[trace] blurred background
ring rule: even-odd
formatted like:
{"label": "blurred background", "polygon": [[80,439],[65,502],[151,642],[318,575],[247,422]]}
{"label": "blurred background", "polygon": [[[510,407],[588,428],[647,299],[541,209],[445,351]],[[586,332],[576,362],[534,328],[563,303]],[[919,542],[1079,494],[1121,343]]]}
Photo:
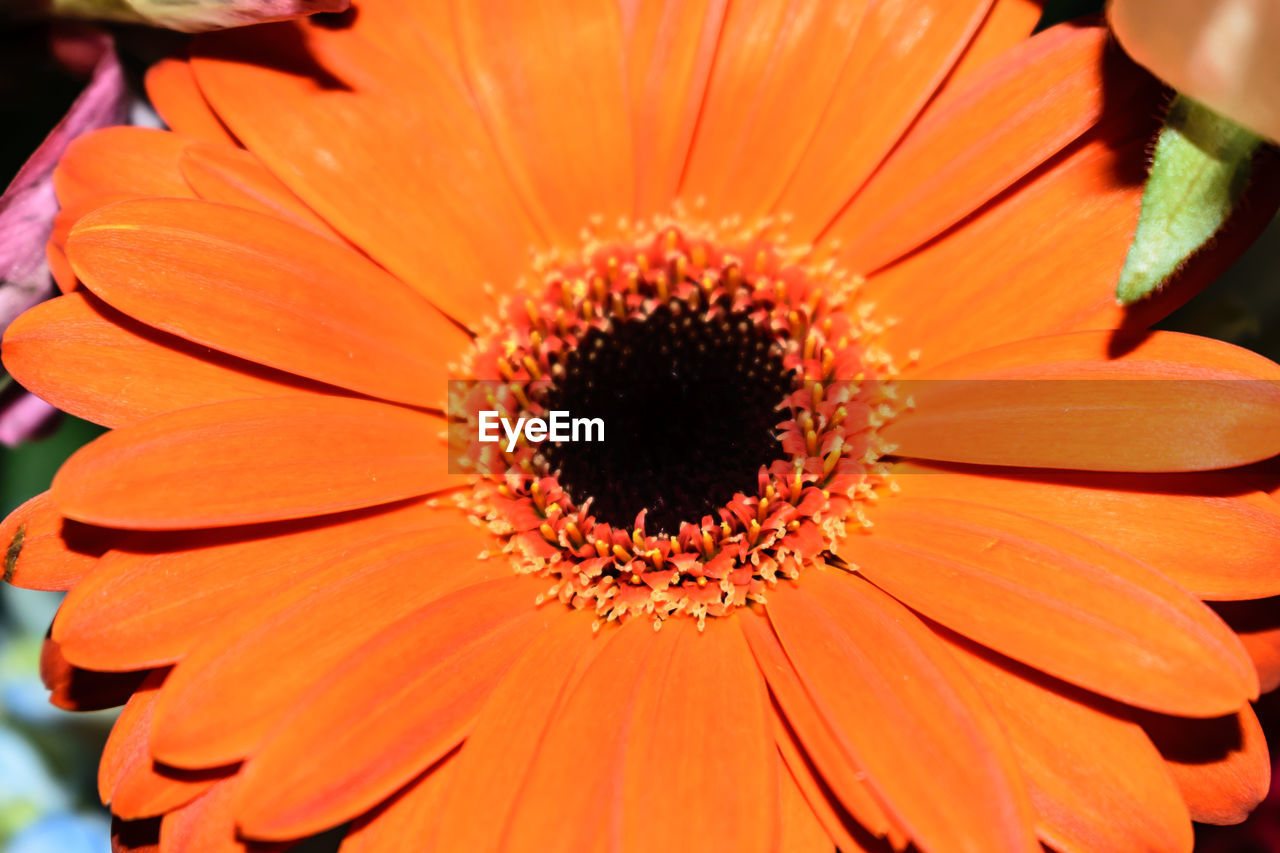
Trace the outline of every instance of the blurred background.
{"label": "blurred background", "polygon": [[[107,817],[96,793],[97,758],[116,712],[73,714],[52,707],[38,675],[39,646],[59,601],[59,594],[31,592],[0,585],[0,850],[18,853],[104,853],[110,849]],[[51,25],[29,24],[0,30],[0,185],[6,185],[61,117],[85,84],[85,78],[57,60],[50,49]],[[1222,279],[1166,321],[1163,327],[1224,339],[1280,360],[1280,219]],[[5,514],[47,488],[60,462],[102,430],[75,418],[63,417],[49,424],[38,438],[14,448],[0,446],[0,513]],[[1280,797],[1273,796],[1244,827],[1202,829],[1198,849],[1207,853],[1280,853]],[[150,60],[173,47],[180,36],[137,28],[114,28],[125,70],[137,92],[141,71]],[[1100,0],[1049,0],[1044,24],[1099,11]],[[1280,742],[1280,701],[1266,696],[1258,708],[1275,744]],[[6,394],[6,378],[0,371],[0,395]]]}
{"label": "blurred background", "polygon": [[[51,706],[38,674],[40,644],[60,598],[59,594],[27,591],[0,584],[0,850],[15,853],[105,853],[110,850],[108,818],[96,795],[97,757],[116,713],[71,714]],[[0,31],[0,185],[7,185],[27,158],[62,117],[87,81],[55,60],[50,47],[50,26],[32,25]],[[102,430],[69,417],[48,425],[43,436],[18,448],[0,447],[0,512],[6,513],[47,487],[63,459]],[[0,371],[0,399],[15,392],[3,387],[7,378]]]}

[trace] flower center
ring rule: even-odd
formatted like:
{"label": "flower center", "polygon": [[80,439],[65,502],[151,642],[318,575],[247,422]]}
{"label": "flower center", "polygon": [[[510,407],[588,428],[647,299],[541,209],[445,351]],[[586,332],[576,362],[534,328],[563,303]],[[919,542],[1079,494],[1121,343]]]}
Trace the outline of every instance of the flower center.
{"label": "flower center", "polygon": [[782,348],[744,312],[697,313],[678,300],[657,307],[651,314],[615,324],[610,330],[590,329],[563,361],[564,371],[540,401],[547,411],[562,410],[603,420],[607,440],[588,443],[551,443],[544,451],[549,470],[558,472],[559,485],[579,504],[590,498],[596,519],[619,528],[632,525],[643,510],[647,529],[660,534],[677,534],[681,522],[696,522],[728,503],[736,493],[754,490],[757,471],[786,456],[776,436],[783,401],[796,377],[782,365]]}
{"label": "flower center", "polygon": [[[866,525],[860,503],[875,498],[870,476],[883,472],[880,427],[907,406],[897,396],[892,362],[876,343],[880,328],[854,300],[860,281],[758,232],[723,239],[718,229],[661,222],[608,241],[592,238],[578,258],[542,257],[535,265],[543,280],[523,296],[510,297],[458,369],[468,379],[450,392],[451,446],[476,473],[474,487],[457,501],[490,529],[516,570],[548,578],[547,594],[574,608],[592,608],[605,622],[646,614],[656,622],[683,614],[702,621],[764,599],[770,585],[800,578],[803,568],[828,559],[850,526]],[[603,422],[605,441],[537,440],[517,431],[506,443],[482,438],[483,418],[547,420],[554,411]]]}

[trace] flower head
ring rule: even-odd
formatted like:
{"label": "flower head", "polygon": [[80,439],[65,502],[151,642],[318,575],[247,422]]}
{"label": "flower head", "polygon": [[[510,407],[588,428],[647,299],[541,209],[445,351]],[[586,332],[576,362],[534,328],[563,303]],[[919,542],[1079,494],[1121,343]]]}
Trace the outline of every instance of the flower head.
{"label": "flower head", "polygon": [[[296,839],[350,822],[345,850],[389,850],[411,837],[443,849],[903,849],[931,851],[1189,849],[1192,820],[1239,821],[1266,791],[1267,754],[1249,705],[1269,664],[1204,603],[1279,594],[1280,510],[1252,481],[1226,470],[1277,454],[1278,365],[1222,343],[1143,329],[1197,289],[1271,213],[1259,202],[1157,299],[1125,312],[1109,296],[1133,227],[1157,87],[1086,24],[1029,36],[1037,8],[1020,0],[851,4],[630,4],[580,0],[558,4],[363,5],[350,27],[295,23],[203,38],[190,62],[163,65],[149,81],[172,132],[109,129],[74,145],[60,166],[62,280],[86,288],[25,313],[5,335],[4,362],[19,380],[63,408],[114,428],[67,462],[52,486],[0,525],[13,584],[69,589],[47,645],[46,676],[64,705],[128,699],[102,761],[101,792],[121,820],[121,845],[142,846],[137,821],[160,816],[160,845],[188,849]],[[477,440],[484,413],[524,417],[597,410],[624,446]],[[1116,404],[1115,386],[1148,389],[1142,409]]]}

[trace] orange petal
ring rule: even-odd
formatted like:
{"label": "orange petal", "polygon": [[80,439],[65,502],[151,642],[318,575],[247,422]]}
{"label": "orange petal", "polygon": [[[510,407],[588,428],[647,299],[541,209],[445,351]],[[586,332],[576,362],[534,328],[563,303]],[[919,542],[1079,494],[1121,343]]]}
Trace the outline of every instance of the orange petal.
{"label": "orange petal", "polygon": [[198,143],[185,148],[180,158],[181,173],[196,194],[202,199],[257,211],[302,227],[339,242],[341,238],[291,191],[253,154],[243,149],[220,145]]}
{"label": "orange petal", "polygon": [[[893,828],[891,821],[867,787],[865,771],[851,763],[836,738],[818,712],[765,618],[745,612],[739,619],[757,662],[783,715],[787,737],[795,737],[797,754],[802,751],[805,763],[813,765],[823,787],[829,790],[838,803],[870,834],[877,837],[886,836]],[[779,738],[780,748],[797,774],[800,770]],[[842,822],[828,822],[829,831],[835,831]]]}
{"label": "orange petal", "polygon": [[1203,823],[1229,825],[1242,822],[1265,797],[1270,786],[1271,764],[1265,735],[1252,708],[1246,707],[1236,715],[1212,720],[1192,720],[1154,715],[1139,715],[1135,718],[1145,729],[1164,757],[1194,820]]}
{"label": "orange petal", "polygon": [[74,225],[82,216],[98,207],[128,199],[142,197],[195,197],[178,166],[182,150],[192,140],[174,133],[138,127],[111,127],[85,134],[71,142],[54,172],[54,183],[61,208],[55,217],[47,251],[50,267],[62,292],[69,293],[77,288],[77,280],[64,251],[67,239]]}
{"label": "orange petal", "polygon": [[[872,0],[849,54],[851,59],[826,103],[821,120],[798,167],[774,208],[795,216],[789,230],[803,241],[817,238],[904,135],[955,64],[991,7],[991,0],[917,0],[907,3],[890,0]],[[786,134],[787,128],[772,128],[769,132]]]}
{"label": "orange petal", "polygon": [[1240,638],[1259,672],[1259,677],[1264,691],[1274,690],[1280,683],[1280,626],[1261,631],[1240,633]]}
{"label": "orange petal", "polygon": [[[790,778],[830,841],[834,841],[837,850],[858,853],[882,853],[889,850],[901,850],[906,848],[908,839],[895,829],[891,840],[878,838],[869,832],[865,826],[857,822],[833,793],[813,765],[809,755],[801,746],[779,710],[775,708],[775,740],[784,765],[783,775]],[[776,645],[776,637],[768,641]],[[783,820],[787,817],[784,811]]]}
{"label": "orange petal", "polygon": [[[158,329],[267,366],[394,401],[441,407],[448,375],[445,364],[467,347],[467,336],[417,295],[354,251],[308,231],[264,214],[207,202],[187,200],[139,200],[115,205],[80,219],[68,243],[68,254],[78,275],[90,290],[119,310]],[[135,262],[139,256],[150,259],[145,266]]]}
{"label": "orange petal", "polygon": [[706,200],[705,215],[714,222],[724,216],[739,215],[749,223],[769,210],[804,154],[827,105],[852,60],[867,43],[866,36],[859,42],[868,0],[837,0],[819,5],[798,0],[757,0],[729,4],[681,186],[682,197],[687,201]]}
{"label": "orange petal", "polygon": [[944,94],[958,90],[961,84],[967,86],[976,72],[985,71],[987,65],[1024,40],[1031,36],[1043,13],[1043,0],[996,0],[978,31],[935,98],[934,103]]}
{"label": "orange petal", "polygon": [[[536,610],[533,601],[542,583],[527,577],[506,577],[459,591],[395,623],[357,650],[332,678],[321,683],[301,701],[294,715],[282,721],[265,747],[246,764],[244,785],[236,800],[237,821],[248,836],[270,840],[296,838],[335,826],[369,809],[435,762],[466,736],[482,704],[511,665],[516,653],[567,611],[558,605]],[[367,710],[354,720],[349,711],[357,704]],[[371,707],[366,700],[372,696],[383,698]]]}
{"label": "orange petal", "polygon": [[[459,51],[453,28],[453,12],[448,3],[423,4],[410,0],[382,0],[375,4],[366,4],[360,13],[336,27],[316,26],[314,19],[305,34],[306,45],[320,57],[348,60],[386,88],[403,82],[390,75],[389,63],[394,60],[420,72],[422,68],[438,66],[435,74],[447,74],[453,83],[461,83],[462,77],[459,67]],[[363,41],[385,53],[380,62],[363,67],[345,53],[349,50],[359,55],[360,49],[352,46],[354,41]],[[425,85],[423,81],[409,80],[408,84]],[[313,72],[324,69],[312,68]]]}
{"label": "orange petal", "polygon": [[1133,127],[1131,122],[1112,122],[1102,126],[969,219],[916,252],[869,277],[862,296],[878,305],[879,315],[900,321],[884,333],[883,344],[900,358],[918,349],[922,365],[935,364],[963,353],[1037,336],[1086,329],[1146,329],[1213,280],[1255,239],[1280,204],[1280,170],[1257,168],[1246,202],[1216,239],[1215,251],[1199,254],[1155,297],[1129,309],[1118,305],[1113,292],[1137,221],[1152,126]]}
{"label": "orange petal", "polygon": [[1168,713],[1206,717],[1234,712],[1257,695],[1256,673],[1236,636],[1207,606],[1146,565],[1066,529],[1003,510],[951,500],[902,498],[887,500],[870,515],[874,530],[842,542],[841,556],[857,566],[859,573],[916,611],[985,646],[1063,680],[1129,704]]}
{"label": "orange petal", "polygon": [[149,674],[129,699],[121,710],[104,745],[98,769],[97,784],[99,798],[103,804],[109,804],[113,793],[120,780],[137,761],[140,753],[146,753],[147,760],[150,760],[146,745],[150,724],[150,713],[167,672],[161,669]]}
{"label": "orange petal", "polygon": [[1214,608],[1231,627],[1236,632],[1258,671],[1261,693],[1268,693],[1280,686],[1280,597],[1248,601],[1214,603]]}
{"label": "orange petal", "polygon": [[784,581],[768,592],[767,612],[787,654],[818,709],[850,759],[866,770],[869,784],[890,816],[902,825],[917,847],[932,851],[1040,850],[1032,830],[1033,820],[1010,749],[973,686],[917,617],[863,580],[812,567],[798,586]]}
{"label": "orange petal", "polygon": [[125,426],[168,411],[215,402],[322,390],[324,386],[232,357],[150,328],[112,309],[83,291],[44,302],[21,315],[6,331],[3,350],[5,367],[23,386],[65,411],[107,427]]}
{"label": "orange petal", "polygon": [[304,395],[220,403],[172,412],[106,434],[74,454],[56,475],[51,491],[53,503],[68,517],[121,528],[162,530],[235,525],[306,517],[382,504],[444,488],[455,482],[446,472],[445,446],[439,437],[442,422],[434,417],[377,402],[333,397]]}
{"label": "orange petal", "polygon": [[149,746],[153,713],[160,688],[167,675],[163,670],[152,673],[128,701],[116,721],[105,745],[99,766],[98,787],[102,802],[111,804],[113,815],[129,820],[157,816],[181,807],[199,796],[215,783],[236,771],[234,767],[197,771],[186,771],[163,767],[154,762]]}
{"label": "orange petal", "polygon": [[[522,850],[549,843],[556,849],[583,849],[574,839],[607,837],[610,850],[650,850],[658,839],[679,837],[714,838],[728,850],[775,850],[778,839],[776,755],[769,734],[765,686],[741,636],[732,625],[708,625],[704,634],[688,619],[668,621],[657,636],[642,636],[647,625],[626,625],[595,660],[613,669],[610,694],[623,699],[620,703],[600,704],[598,670],[590,667],[541,740],[541,748],[506,835],[506,849]],[[542,819],[533,806],[547,795],[556,795],[571,812],[575,796],[591,797],[595,805],[572,831],[550,834],[533,830],[531,820]],[[581,767],[562,776],[568,769],[557,745],[569,732],[568,727],[589,704],[594,710],[589,762],[574,750]],[[634,661],[633,653],[665,665],[618,670],[619,664]],[[566,792],[567,785],[582,793]]]}
{"label": "orange petal", "polygon": [[65,254],[65,243],[74,221],[68,213],[60,210],[54,217],[52,231],[46,246],[46,259],[52,276],[60,292],[65,294],[75,291],[79,284]]}
{"label": "orange petal", "polygon": [[884,434],[902,456],[979,464],[1131,472],[1212,470],[1251,463],[1280,453],[1280,367],[1262,356],[1219,341],[1171,332],[1153,332],[1141,339],[1099,331],[1036,338],[974,352],[924,372],[908,388],[917,408],[885,427]]}
{"label": "orange petal", "polygon": [[681,837],[713,839],[727,851],[776,851],[779,839],[778,788],[778,755],[773,742],[771,716],[765,682],[737,625],[712,623],[700,632],[691,618],[667,621],[663,629],[679,635],[665,671],[652,671],[640,689],[650,694],[645,714],[637,714],[628,721],[626,749],[619,792],[622,805],[617,849],[638,852],[652,850],[656,840]]}
{"label": "orange petal", "polygon": [[631,99],[631,125],[635,163],[635,213],[637,220],[667,211],[676,197],[713,63],[721,37],[727,0],[664,0],[621,5]]}
{"label": "orange petal", "polygon": [[49,493],[45,492],[33,497],[13,511],[0,525],[0,552],[4,557],[4,581],[20,588],[43,590],[69,590],[93,569],[102,554],[120,538],[119,534],[65,520],[50,502]]}
{"label": "orange petal", "polygon": [[452,4],[459,48],[477,106],[524,203],[549,236],[570,247],[579,243],[579,232],[600,214],[610,221],[633,210],[632,137],[620,11],[615,0],[562,0],[554,9],[522,2],[506,2],[497,6],[461,0]]}
{"label": "orange petal", "polygon": [[243,788],[242,775],[238,774],[218,783],[198,799],[182,808],[167,814],[162,821],[160,835],[160,853],[187,853],[192,850],[201,853],[263,853],[267,850],[283,850],[283,847],[265,848],[259,845],[251,845],[241,840],[237,834],[233,808],[238,791]]}
{"label": "orange petal", "polygon": [[256,611],[269,602],[278,602],[314,579],[318,571],[346,553],[365,554],[373,543],[423,530],[441,529],[457,518],[453,510],[435,510],[415,503],[321,519],[223,530],[136,536],[105,556],[96,569],[67,595],[53,624],[53,635],[72,659],[96,670],[128,670],[173,664],[218,631],[238,614]]}
{"label": "orange petal", "polygon": [[[365,8],[348,29],[334,31],[303,23],[274,24],[206,35],[196,41],[192,63],[203,92],[238,138],[312,209],[394,275],[422,292],[446,313],[474,328],[497,307],[481,285],[510,288],[527,265],[528,249],[538,241],[459,72],[440,52],[437,44],[413,44],[414,36],[450,45],[450,24],[415,33],[412,16],[430,14],[406,3],[392,54],[373,44],[381,15]],[[557,112],[558,130],[580,133],[583,122],[565,122]],[[395,18],[396,4],[384,4],[384,14]],[[563,55],[563,43],[541,58]],[[563,91],[550,100],[562,106]]]}
{"label": "orange petal", "polygon": [[108,127],[81,136],[71,142],[54,172],[54,183],[62,211],[76,219],[96,207],[129,198],[152,197],[190,198],[194,195],[178,168],[181,151],[192,142],[189,138],[167,131],[136,127]]}
{"label": "orange petal", "polygon": [[150,66],[145,75],[145,87],[148,98],[167,126],[183,135],[210,142],[234,146],[238,144],[209,106],[200,90],[189,62],[181,58],[167,57]]}
{"label": "orange petal", "polygon": [[666,669],[678,639],[679,631],[653,631],[648,619],[635,618],[618,627],[607,626],[611,635],[556,711],[538,744],[538,751],[503,830],[503,848],[511,853],[572,853],[609,848],[612,834],[615,849],[621,844],[617,836],[623,805],[620,794],[630,721],[651,712],[658,696],[646,687]]}
{"label": "orange petal", "polygon": [[1062,526],[1121,551],[1158,570],[1198,597],[1210,599],[1250,598],[1280,594],[1280,508],[1267,494],[1250,491],[1235,471],[1160,475],[1099,474],[905,463],[895,466],[892,478],[902,496],[952,499],[1002,508]]}
{"label": "orange petal", "polygon": [[[651,850],[655,839],[677,837],[716,838],[729,849],[773,849],[777,842],[777,815],[769,805],[777,803],[776,756],[768,733],[767,701],[760,675],[740,634],[730,625],[712,625],[702,634],[690,620],[671,620],[656,637],[641,618],[616,631],[595,661],[609,672],[590,666],[552,719],[505,834],[507,849],[582,849],[574,839],[608,836],[612,849]],[[579,795],[596,804],[569,832],[546,833],[533,829],[534,822],[547,819],[534,806],[546,797],[557,797],[568,810]],[[572,722],[582,714],[594,714],[592,742],[565,755],[556,744],[573,735]],[[560,666],[544,690],[573,682],[578,674]],[[457,836],[458,819],[442,828],[441,849]],[[537,698],[535,721],[543,720],[554,697]],[[533,753],[520,746],[514,770],[519,773]],[[618,669],[639,657],[662,666]],[[623,701],[601,705],[602,689]],[[499,785],[503,793],[520,785],[518,779]],[[503,762],[473,773],[490,776]],[[572,771],[562,762],[575,759],[578,766]],[[511,739],[490,736],[489,745]],[[583,649],[588,637],[581,635],[576,648]],[[459,790],[457,802],[475,788]],[[494,756],[486,750],[473,760]],[[489,827],[486,837],[502,827]],[[668,830],[664,820],[679,828]]]}
{"label": "orange petal", "polygon": [[945,631],[941,634],[987,700],[1013,747],[1036,813],[1041,841],[1062,853],[1094,853],[1145,850],[1190,853],[1194,839],[1189,813],[1162,758],[1139,726],[1094,707],[1087,694],[1078,694],[1065,685],[1051,683],[1037,672],[1008,661],[996,661],[985,651]]}
{"label": "orange petal", "polygon": [[[951,226],[1049,159],[1107,115],[1144,116],[1160,101],[1160,85],[1126,58],[1110,41],[1106,26],[1055,26],[1012,48],[972,80],[931,104],[909,135],[827,232],[845,245],[841,257],[849,269],[876,270]],[[922,163],[938,165],[922,170]]]}
{"label": "orange petal", "polygon": [[150,673],[146,671],[114,673],[104,673],[75,667],[62,655],[58,645],[54,640],[46,638],[42,646],[39,667],[42,682],[50,692],[50,703],[67,711],[94,711],[123,705]]}
{"label": "orange petal", "polygon": [[452,787],[457,758],[446,758],[439,762],[423,775],[367,814],[356,819],[346,834],[340,847],[340,853],[422,853],[426,848],[425,844],[447,812],[444,807],[446,795]]}
{"label": "orange petal", "polygon": [[[372,543],[331,564],[258,606],[230,616],[175,667],[157,709],[152,749],[159,759],[184,768],[224,764],[247,757],[315,685],[340,673],[339,665],[387,625],[400,621],[457,589],[511,575],[510,568],[500,560],[478,560],[476,555],[483,544],[478,536],[466,535],[467,522],[459,516],[452,525]],[[290,663],[282,670],[279,661]]]}
{"label": "orange petal", "polygon": [[453,763],[456,770],[435,830],[422,836],[440,851],[500,849],[507,819],[522,791],[545,733],[556,718],[564,700],[613,633],[608,631],[602,636],[591,631],[591,615],[583,612],[556,621],[521,654],[484,704],[471,731]]}
{"label": "orange petal", "polygon": [[[779,853],[833,853],[834,849],[831,839],[808,804],[791,773],[783,767],[779,774],[780,786],[779,799],[780,821],[780,842],[778,846]],[[857,848],[843,847],[847,853],[858,853]]]}

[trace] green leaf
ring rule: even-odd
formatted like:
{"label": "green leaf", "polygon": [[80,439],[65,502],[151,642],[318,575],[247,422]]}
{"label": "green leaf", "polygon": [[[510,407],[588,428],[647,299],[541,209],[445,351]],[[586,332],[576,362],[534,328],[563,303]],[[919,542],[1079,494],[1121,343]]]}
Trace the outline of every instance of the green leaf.
{"label": "green leaf", "polygon": [[1263,139],[1184,95],[1176,95],[1158,139],[1151,172],[1144,191],[1138,226],[1117,286],[1117,299],[1123,304],[1133,304],[1162,287],[1183,263],[1215,235],[1229,216],[1247,185],[1252,157]]}

